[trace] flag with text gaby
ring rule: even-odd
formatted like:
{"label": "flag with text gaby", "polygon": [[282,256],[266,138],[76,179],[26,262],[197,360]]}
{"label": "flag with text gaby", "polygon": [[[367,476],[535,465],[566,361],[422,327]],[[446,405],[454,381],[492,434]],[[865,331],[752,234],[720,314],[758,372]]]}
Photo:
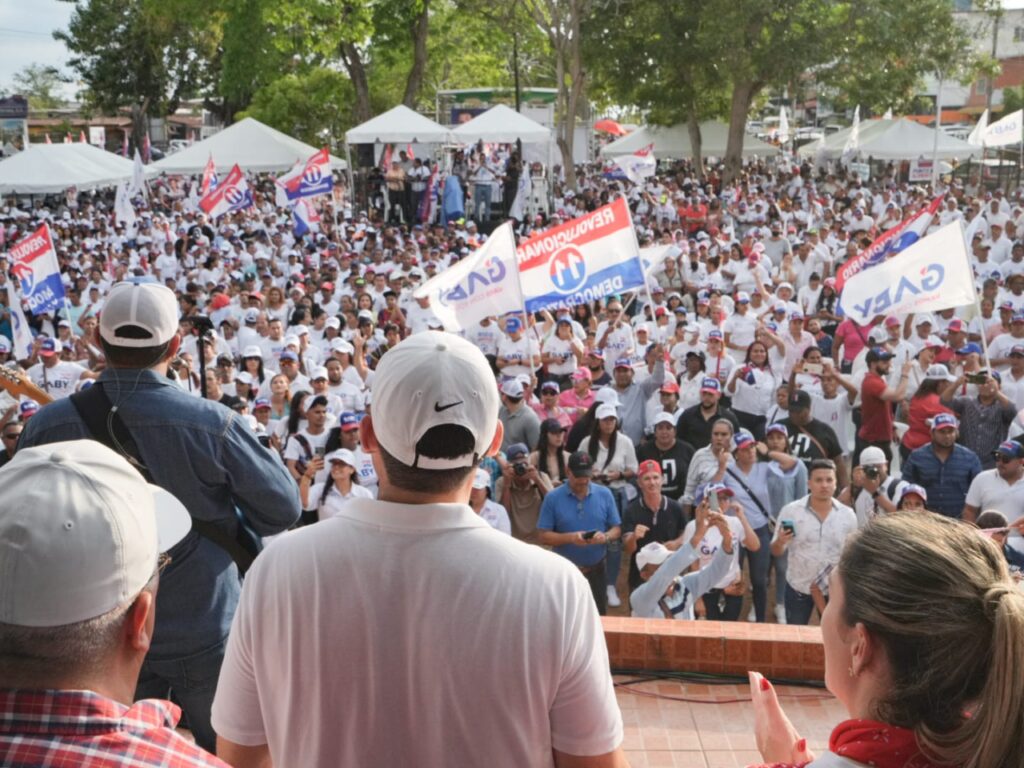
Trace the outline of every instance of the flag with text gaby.
{"label": "flag with text gaby", "polygon": [[332,193],[333,185],[333,178],[330,166],[330,157],[327,149],[323,148],[305,161],[300,161],[290,170],[276,180],[284,189],[289,200],[328,194]]}
{"label": "flag with text gaby", "polygon": [[482,246],[425,283],[413,293],[415,298],[430,298],[430,308],[448,331],[456,332],[473,325],[488,316],[498,316],[522,310],[523,303],[517,271],[515,241],[511,223],[506,222],[495,229]]}
{"label": "flag with text gaby", "polygon": [[8,253],[12,263],[11,272],[19,283],[22,295],[31,312],[36,315],[54,311],[63,304],[65,296],[59,265],[48,226],[45,223],[30,235],[13,246]]}
{"label": "flag with text gaby", "polygon": [[970,304],[975,301],[974,278],[967,251],[961,222],[955,221],[910,246],[878,267],[855,276],[847,282],[843,290],[842,302],[844,314],[863,326],[879,315],[903,316],[910,313],[929,312]]}
{"label": "flag with text gaby", "polygon": [[932,223],[943,200],[942,195],[934,199],[928,206],[885,232],[873,241],[867,248],[838,268],[836,275],[836,289],[841,292],[845,283],[858,273],[883,263],[888,257],[905,249],[923,237]]}
{"label": "flag with text gaby", "polygon": [[639,249],[629,210],[625,200],[621,198],[586,215],[540,233],[518,247],[519,272],[526,310],[531,313],[554,307],[569,307],[626,291],[644,285],[644,269],[639,256]]}
{"label": "flag with text gaby", "polygon": [[201,198],[199,202],[199,207],[213,219],[229,212],[245,209],[253,204],[253,198],[246,179],[240,168],[236,163],[221,183]]}

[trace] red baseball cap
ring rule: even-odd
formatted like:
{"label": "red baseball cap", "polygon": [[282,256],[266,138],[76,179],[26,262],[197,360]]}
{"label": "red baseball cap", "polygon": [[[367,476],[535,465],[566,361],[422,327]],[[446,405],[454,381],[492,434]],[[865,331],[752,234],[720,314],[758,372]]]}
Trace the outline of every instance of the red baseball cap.
{"label": "red baseball cap", "polygon": [[645,460],[638,465],[637,476],[641,477],[646,474],[655,473],[659,475],[659,476],[663,474],[662,468],[658,462],[654,460]]}

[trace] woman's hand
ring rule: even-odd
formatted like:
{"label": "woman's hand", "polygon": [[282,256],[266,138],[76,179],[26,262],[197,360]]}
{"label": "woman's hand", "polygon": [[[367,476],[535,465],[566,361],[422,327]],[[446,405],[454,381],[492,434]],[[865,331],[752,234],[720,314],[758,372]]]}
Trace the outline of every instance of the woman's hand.
{"label": "woman's hand", "polygon": [[755,737],[758,748],[765,762],[798,763],[809,762],[815,758],[808,749],[806,739],[801,738],[779,704],[774,687],[760,673],[751,671],[748,675],[755,718]]}

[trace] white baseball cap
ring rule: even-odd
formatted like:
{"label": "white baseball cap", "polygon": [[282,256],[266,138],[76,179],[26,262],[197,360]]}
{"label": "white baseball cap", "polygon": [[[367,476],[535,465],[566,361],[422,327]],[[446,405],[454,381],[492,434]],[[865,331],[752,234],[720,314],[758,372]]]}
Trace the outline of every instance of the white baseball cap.
{"label": "white baseball cap", "polygon": [[595,409],[595,418],[598,420],[611,417],[618,417],[617,409],[615,405],[611,403],[602,403]]}
{"label": "white baseball cap", "polygon": [[[470,466],[486,454],[494,438],[500,402],[493,374],[487,360],[479,348],[462,338],[442,332],[424,331],[402,341],[381,358],[375,373],[373,389],[375,414],[385,414],[372,425],[378,442],[394,458],[408,466],[426,469],[449,469]],[[467,429],[475,438],[474,453],[452,458],[420,456],[415,446],[429,429],[444,425],[458,425]]]}
{"label": "white baseball cap", "polygon": [[652,542],[641,548],[636,557],[636,564],[638,571],[642,571],[645,566],[650,565],[660,565],[671,556],[672,552],[663,543],[657,542]]}
{"label": "white baseball cap", "polygon": [[172,494],[146,481],[126,460],[107,447],[93,440],[78,440],[21,449],[0,472],[0,618],[0,622],[21,626],[51,627],[80,622],[103,615],[134,598],[155,575],[158,554],[172,547],[190,531],[192,521],[186,509]]}
{"label": "white baseball cap", "polygon": [[242,351],[241,358],[262,358],[263,356],[262,349],[257,345],[247,345]]}
{"label": "white baseball cap", "polygon": [[[110,289],[100,316],[100,335],[107,342],[118,347],[133,348],[155,347],[171,340],[178,332],[178,305],[174,292],[165,286],[155,283],[119,282]],[[130,327],[139,330],[129,335],[125,330]]]}
{"label": "white baseball cap", "polygon": [[330,342],[330,350],[333,352],[337,352],[346,353],[352,355],[355,350],[353,345],[340,337],[337,337]]}
{"label": "white baseball cap", "polygon": [[608,403],[618,407],[620,403],[617,392],[611,387],[606,386],[600,388],[595,394],[595,402],[602,403]]}
{"label": "white baseball cap", "polygon": [[861,451],[860,457],[860,465],[863,466],[889,464],[883,451],[879,448],[875,446],[870,446]]}
{"label": "white baseball cap", "polygon": [[325,457],[326,462],[328,463],[336,461],[340,461],[353,467],[357,466],[354,453],[350,450],[342,448],[332,452]]}
{"label": "white baseball cap", "polygon": [[482,468],[478,468],[475,473],[472,488],[477,489],[484,489],[490,487],[490,476],[488,472]]}

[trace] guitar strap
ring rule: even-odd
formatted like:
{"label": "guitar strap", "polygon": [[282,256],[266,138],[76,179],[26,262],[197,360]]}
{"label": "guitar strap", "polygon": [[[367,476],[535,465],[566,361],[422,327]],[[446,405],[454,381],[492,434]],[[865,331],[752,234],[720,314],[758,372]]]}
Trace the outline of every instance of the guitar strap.
{"label": "guitar strap", "polygon": [[[110,448],[127,460],[149,484],[158,485],[141,459],[136,442],[105,392],[102,383],[98,383],[70,396],[69,399],[94,439]],[[200,520],[192,516],[192,528],[199,534],[226,552],[236,564],[240,576],[244,575],[255,559],[255,554],[216,525],[208,521]]]}

